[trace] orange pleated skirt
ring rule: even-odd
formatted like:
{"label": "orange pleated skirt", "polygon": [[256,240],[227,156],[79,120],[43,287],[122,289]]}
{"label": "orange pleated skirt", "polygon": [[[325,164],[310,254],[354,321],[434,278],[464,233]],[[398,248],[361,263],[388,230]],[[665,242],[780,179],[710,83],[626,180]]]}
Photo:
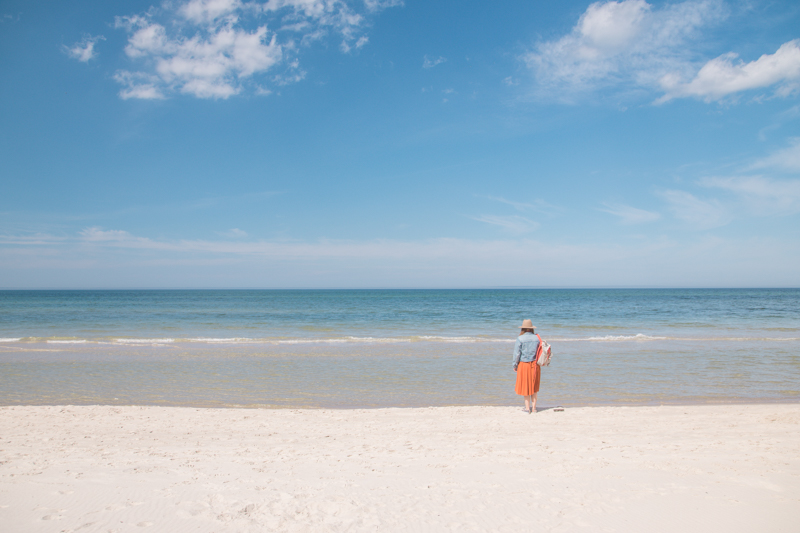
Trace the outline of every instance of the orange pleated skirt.
{"label": "orange pleated skirt", "polygon": [[539,392],[540,384],[540,366],[534,362],[519,362],[517,369],[517,377],[515,391],[517,395],[529,396]]}

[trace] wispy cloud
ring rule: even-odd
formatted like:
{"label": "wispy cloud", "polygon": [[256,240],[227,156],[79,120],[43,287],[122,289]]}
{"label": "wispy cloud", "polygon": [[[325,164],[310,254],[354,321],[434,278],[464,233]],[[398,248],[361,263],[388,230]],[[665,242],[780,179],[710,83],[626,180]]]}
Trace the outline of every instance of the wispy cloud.
{"label": "wispy cloud", "polygon": [[142,72],[132,72],[121,70],[115,73],[113,77],[115,81],[126,87],[120,91],[119,96],[125,100],[132,98],[139,99],[148,99],[152,100],[165,98],[160,77],[154,75]]}
{"label": "wispy cloud", "polygon": [[686,191],[672,190],[667,190],[660,193],[667,203],[670,210],[676,218],[690,224],[693,229],[705,230],[723,226],[729,223],[732,219],[730,213],[717,199],[703,200]]}
{"label": "wispy cloud", "polygon": [[105,37],[101,35],[95,36],[87,36],[70,47],[64,46],[62,48],[65,53],[74,59],[83,62],[87,62],[96,57],[97,53],[94,46],[100,41],[105,39]]}
{"label": "wispy cloud", "polygon": [[773,153],[766,157],[755,162],[749,169],[756,169],[771,168],[793,172],[800,172],[800,137],[789,138],[789,146]]}
{"label": "wispy cloud", "polygon": [[158,99],[177,93],[203,98],[225,99],[249,89],[260,95],[266,93],[264,74],[271,74],[271,81],[278,85],[297,82],[305,78],[306,73],[301,69],[298,56],[301,49],[333,32],[341,38],[341,49],[346,52],[364,47],[369,41],[364,32],[368,25],[368,17],[385,8],[400,3],[374,1],[363,4],[349,3],[343,0],[271,0],[265,3],[251,3],[238,0],[191,0],[175,3],[167,2],[142,14],[116,17],[115,27],[129,33],[125,52],[132,64],[131,68],[121,69],[113,78],[124,87],[120,93],[121,98]]}
{"label": "wispy cloud", "polygon": [[518,215],[503,216],[489,215],[482,215],[477,217],[470,217],[474,220],[492,225],[498,226],[509,232],[520,234],[528,233],[537,230],[541,224]]}
{"label": "wispy cloud", "polygon": [[562,209],[543,200],[537,199],[532,202],[522,202],[514,200],[509,200],[503,197],[489,196],[484,196],[484,198],[509,205],[522,212],[529,211],[552,213]]}
{"label": "wispy cloud", "polygon": [[5,245],[33,246],[50,245],[54,245],[63,242],[68,242],[72,239],[62,236],[56,236],[48,233],[38,232],[28,232],[17,234],[0,234],[0,244]]}
{"label": "wispy cloud", "polygon": [[661,219],[661,214],[645,210],[622,204],[616,204],[604,203],[604,208],[599,210],[611,214],[620,218],[620,222],[627,225],[633,225],[651,222]]}
{"label": "wispy cloud", "polygon": [[777,180],[759,176],[752,176],[748,177],[710,177],[700,180],[700,185],[710,188],[720,189],[734,193],[738,196],[744,209],[757,215],[768,216],[790,215],[800,212],[800,180]]}
{"label": "wispy cloud", "polygon": [[441,56],[437,58],[431,59],[425,54],[423,64],[423,68],[428,69],[432,68],[447,61],[447,59]]}
{"label": "wispy cloud", "polygon": [[229,238],[236,239],[243,239],[249,236],[246,232],[238,228],[233,228],[229,230],[222,232],[217,232],[218,235]]}

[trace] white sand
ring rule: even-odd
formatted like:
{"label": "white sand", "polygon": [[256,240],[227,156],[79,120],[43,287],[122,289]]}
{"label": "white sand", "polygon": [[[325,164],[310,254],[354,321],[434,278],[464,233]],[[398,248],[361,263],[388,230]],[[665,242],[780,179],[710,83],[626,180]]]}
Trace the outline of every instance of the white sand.
{"label": "white sand", "polygon": [[462,531],[800,532],[800,405],[727,406],[578,408],[527,415],[516,408],[480,407],[360,410],[269,410],[144,407],[0,407],[0,532],[192,531]]}

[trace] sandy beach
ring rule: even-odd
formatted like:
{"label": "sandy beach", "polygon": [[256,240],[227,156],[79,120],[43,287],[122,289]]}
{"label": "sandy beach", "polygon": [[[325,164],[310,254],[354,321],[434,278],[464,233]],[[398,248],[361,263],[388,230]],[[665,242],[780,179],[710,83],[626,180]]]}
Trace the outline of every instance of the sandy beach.
{"label": "sandy beach", "polygon": [[570,408],[562,412],[545,410],[530,416],[513,407],[445,407],[414,409],[326,410],[208,409],[159,407],[64,406],[0,408],[0,529],[5,532],[250,531],[535,531],[794,532],[800,522],[800,404]]}

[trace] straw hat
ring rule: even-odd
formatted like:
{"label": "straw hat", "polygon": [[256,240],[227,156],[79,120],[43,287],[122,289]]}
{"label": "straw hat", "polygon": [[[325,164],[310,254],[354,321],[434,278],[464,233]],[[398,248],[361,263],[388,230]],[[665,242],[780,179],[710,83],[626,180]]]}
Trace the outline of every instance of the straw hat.
{"label": "straw hat", "polygon": [[534,327],[530,319],[525,319],[522,324],[521,329],[535,329],[535,325]]}

